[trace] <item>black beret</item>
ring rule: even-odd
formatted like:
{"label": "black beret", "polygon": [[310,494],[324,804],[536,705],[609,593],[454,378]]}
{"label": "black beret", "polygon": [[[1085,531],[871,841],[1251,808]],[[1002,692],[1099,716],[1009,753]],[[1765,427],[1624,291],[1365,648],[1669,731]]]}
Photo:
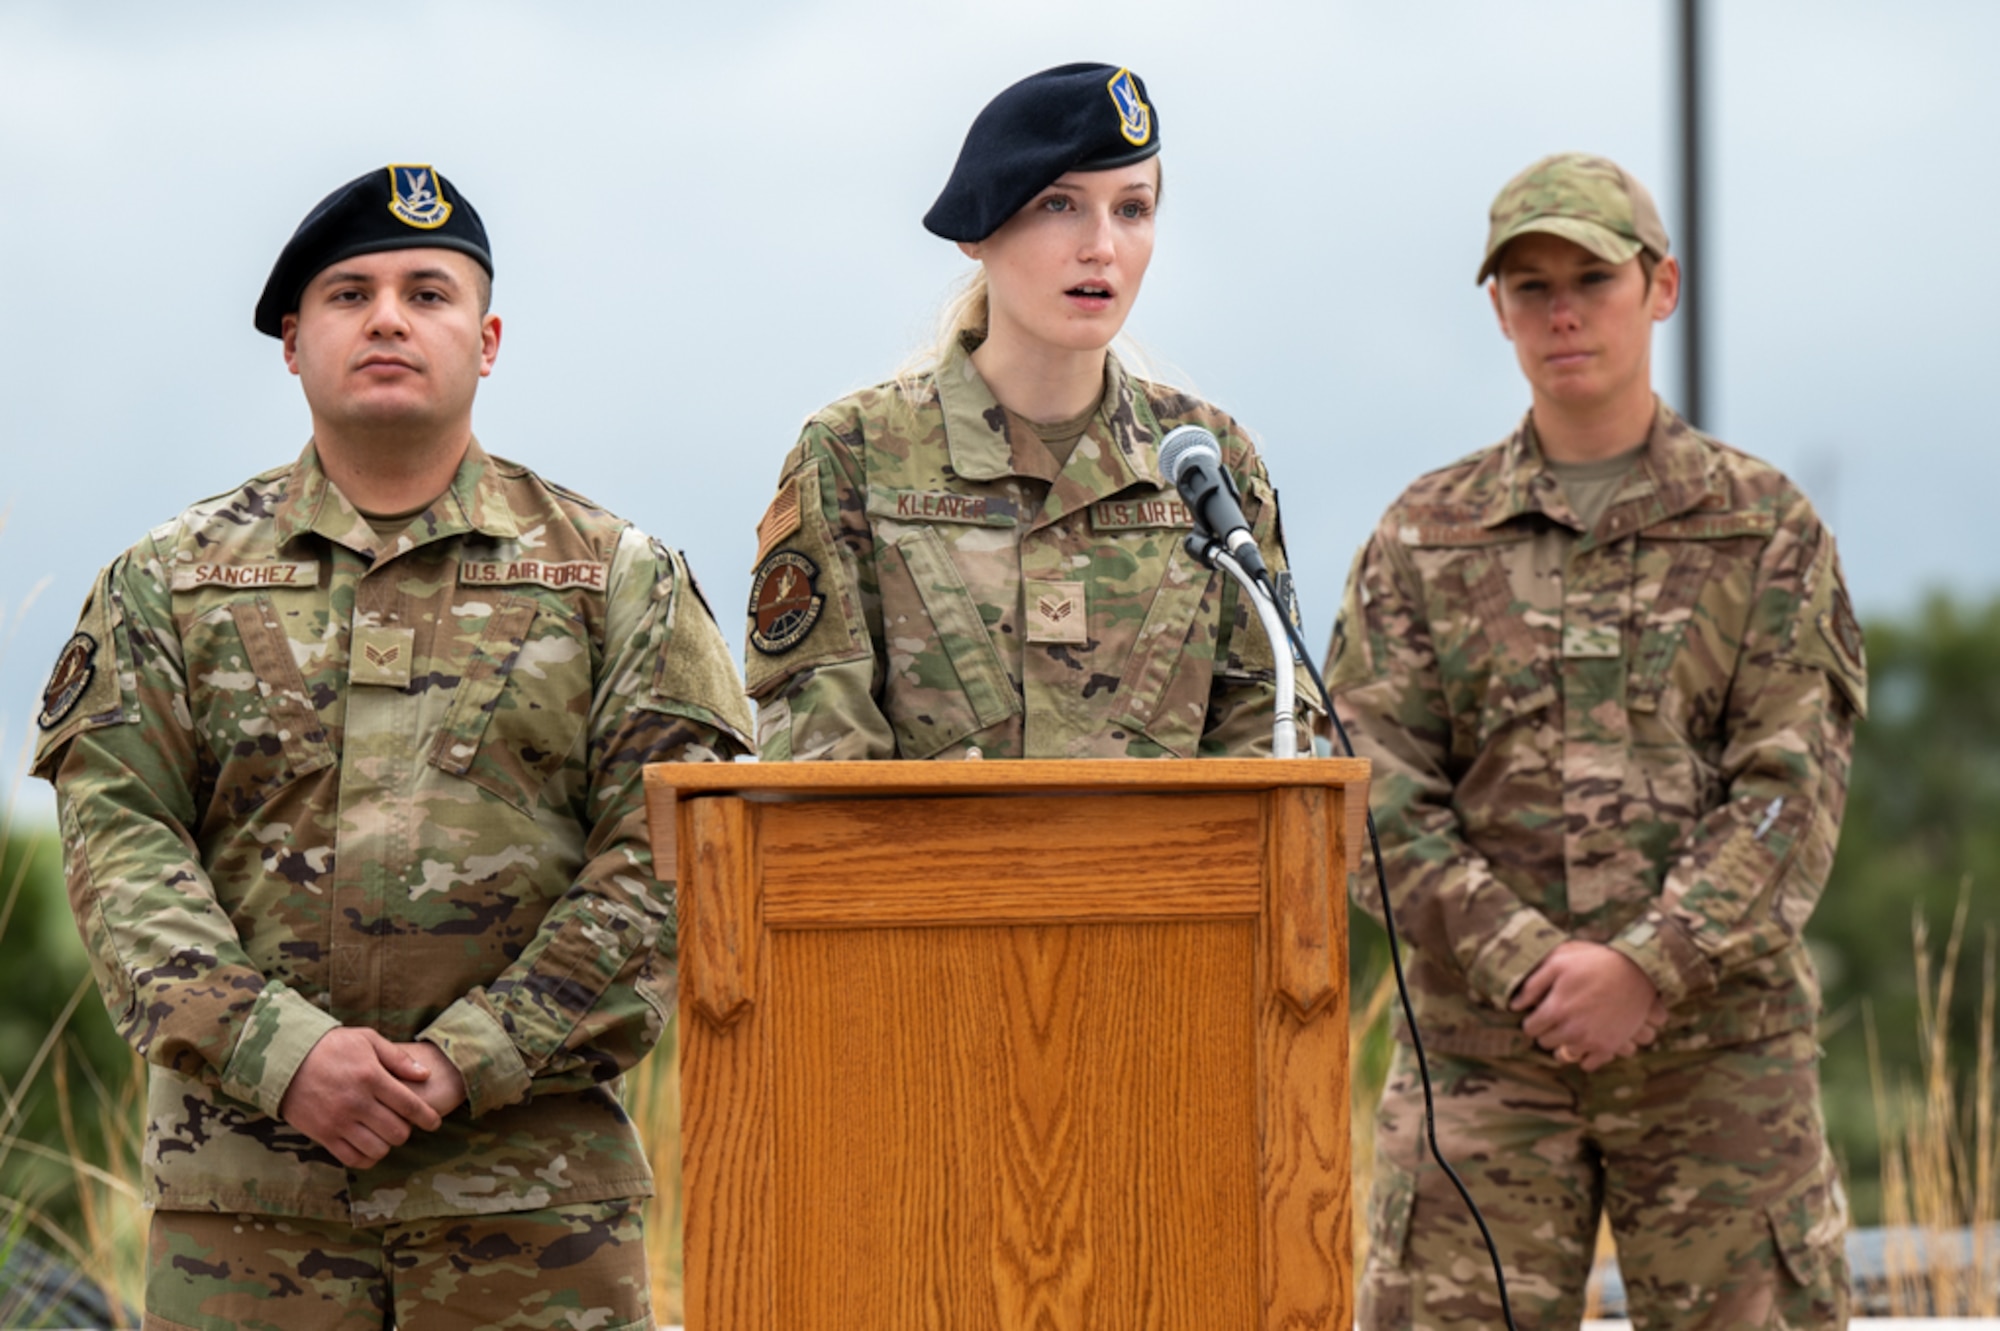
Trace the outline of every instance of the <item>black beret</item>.
{"label": "black beret", "polygon": [[983,241],[1039,192],[1068,171],[1113,169],[1156,155],[1160,145],[1157,112],[1149,103],[1143,81],[1128,69],[1088,62],[1051,68],[1015,83],[990,101],[973,122],[945,188],[924,218],[925,228],[943,238],[964,242]]}
{"label": "black beret", "polygon": [[297,311],[300,297],[311,280],[330,265],[355,255],[401,249],[436,247],[458,250],[475,258],[491,277],[493,266],[487,235],[477,211],[449,181],[428,164],[392,164],[354,179],[327,196],[306,216],[277,259],[255,309],[254,328],[273,337],[281,336],[282,317]]}

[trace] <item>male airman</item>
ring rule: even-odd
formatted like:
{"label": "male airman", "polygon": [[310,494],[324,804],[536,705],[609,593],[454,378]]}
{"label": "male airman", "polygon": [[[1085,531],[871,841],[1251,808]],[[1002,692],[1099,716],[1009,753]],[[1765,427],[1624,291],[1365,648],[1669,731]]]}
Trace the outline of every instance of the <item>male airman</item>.
{"label": "male airman", "polygon": [[151,1065],[145,1169],[151,1220],[146,1327],[651,1327],[638,1198],[651,1191],[648,1165],[620,1101],[618,1079],[661,1035],[675,967],[675,908],[643,835],[642,763],[725,758],[748,750],[749,714],[724,643],[681,558],[598,506],[480,448],[470,429],[474,394],[501,347],[487,234],[472,204],[429,165],[394,164],[345,184],[310,213],[279,257],[255,314],[302,384],[314,431],[300,458],[191,507],[114,560],[97,581],[43,698],[35,772],[56,784],[72,904],[113,1019]]}

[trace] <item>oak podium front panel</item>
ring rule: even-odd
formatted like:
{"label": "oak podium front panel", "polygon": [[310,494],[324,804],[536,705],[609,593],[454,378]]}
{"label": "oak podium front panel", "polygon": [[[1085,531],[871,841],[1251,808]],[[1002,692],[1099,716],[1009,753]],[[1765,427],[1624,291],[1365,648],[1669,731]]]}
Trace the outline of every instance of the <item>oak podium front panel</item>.
{"label": "oak podium front panel", "polygon": [[1365,805],[1365,763],[1256,761],[656,766],[647,770],[656,858],[679,865],[686,1313],[690,1331],[814,1328],[1346,1328],[1352,1322],[1344,908],[1352,816]]}

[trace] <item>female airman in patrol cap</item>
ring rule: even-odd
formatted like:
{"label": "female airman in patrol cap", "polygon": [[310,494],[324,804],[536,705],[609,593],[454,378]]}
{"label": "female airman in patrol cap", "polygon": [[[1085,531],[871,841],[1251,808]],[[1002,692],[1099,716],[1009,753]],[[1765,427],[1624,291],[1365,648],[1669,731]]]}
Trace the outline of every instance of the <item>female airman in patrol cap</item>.
{"label": "female airman in patrol cap", "polygon": [[[1390,507],[1354,565],[1327,669],[1337,711],[1374,771],[1373,803],[1399,927],[1414,949],[1412,999],[1439,1097],[1438,1140],[1492,1223],[1519,1326],[1577,1326],[1601,1212],[1610,1215],[1633,1324],[1665,1329],[1839,1325],[1845,1320],[1844,1201],[1819,1114],[1814,1027],[1819,992],[1802,932],[1831,865],[1867,670],[1830,535],[1803,494],[1775,468],[1697,431],[1652,391],[1651,331],[1674,310],[1680,274],[1651,195],[1613,161],[1569,152],[1533,163],[1499,192],[1478,274],[1530,389],[1531,410],[1501,442],[1417,479]],[[1498,1326],[1495,1285],[1469,1278],[1481,1239],[1443,1174],[1423,1159],[1424,1102],[1412,1049],[1400,1045],[1381,1102],[1359,1323],[1366,1328]]]}
{"label": "female airman in patrol cap", "polygon": [[1174,426],[1197,423],[1218,437],[1272,571],[1284,568],[1275,493],[1245,433],[1225,412],[1130,372],[1110,350],[1136,300],[1152,254],[1160,189],[1158,110],[1137,74],[1112,65],[1074,64],[1046,70],[1008,87],[980,112],[924,225],[979,263],[934,353],[896,379],[846,397],[812,416],[784,464],[777,494],[760,525],[746,647],[748,686],[760,705],[759,748],[766,759],[1191,756],[1268,752],[1275,690],[1273,650],[1233,585],[1199,565],[1181,547],[1191,519],[1159,468],[1158,441]]}

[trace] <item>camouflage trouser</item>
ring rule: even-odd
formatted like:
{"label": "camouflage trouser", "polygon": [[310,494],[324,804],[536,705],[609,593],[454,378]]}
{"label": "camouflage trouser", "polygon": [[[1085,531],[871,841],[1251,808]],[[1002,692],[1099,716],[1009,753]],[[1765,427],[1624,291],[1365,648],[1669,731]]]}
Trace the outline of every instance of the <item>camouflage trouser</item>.
{"label": "camouflage trouser", "polygon": [[447,1217],[362,1228],[295,1218],[156,1211],[149,1236],[145,1331],[266,1331],[383,1331],[484,1331],[488,1328],[530,1328],[563,1331],[653,1331],[640,1202],[619,1200],[479,1217]]}
{"label": "camouflage trouser", "polygon": [[[1477,1201],[1501,1252],[1516,1323],[1523,1328],[1577,1327],[1602,1209],[1610,1215],[1634,1328],[1841,1327],[1847,1319],[1846,1201],[1824,1137],[1819,1104],[1816,1044],[1807,1031],[1727,1049],[1689,1053],[1643,1053],[1589,1074],[1538,1054],[1501,1060],[1432,1055],[1439,1146]],[[1399,1045],[1380,1107],[1359,1322],[1364,1329],[1502,1327],[1491,1263],[1463,1203],[1423,1145],[1423,1103],[1412,1052]]]}

